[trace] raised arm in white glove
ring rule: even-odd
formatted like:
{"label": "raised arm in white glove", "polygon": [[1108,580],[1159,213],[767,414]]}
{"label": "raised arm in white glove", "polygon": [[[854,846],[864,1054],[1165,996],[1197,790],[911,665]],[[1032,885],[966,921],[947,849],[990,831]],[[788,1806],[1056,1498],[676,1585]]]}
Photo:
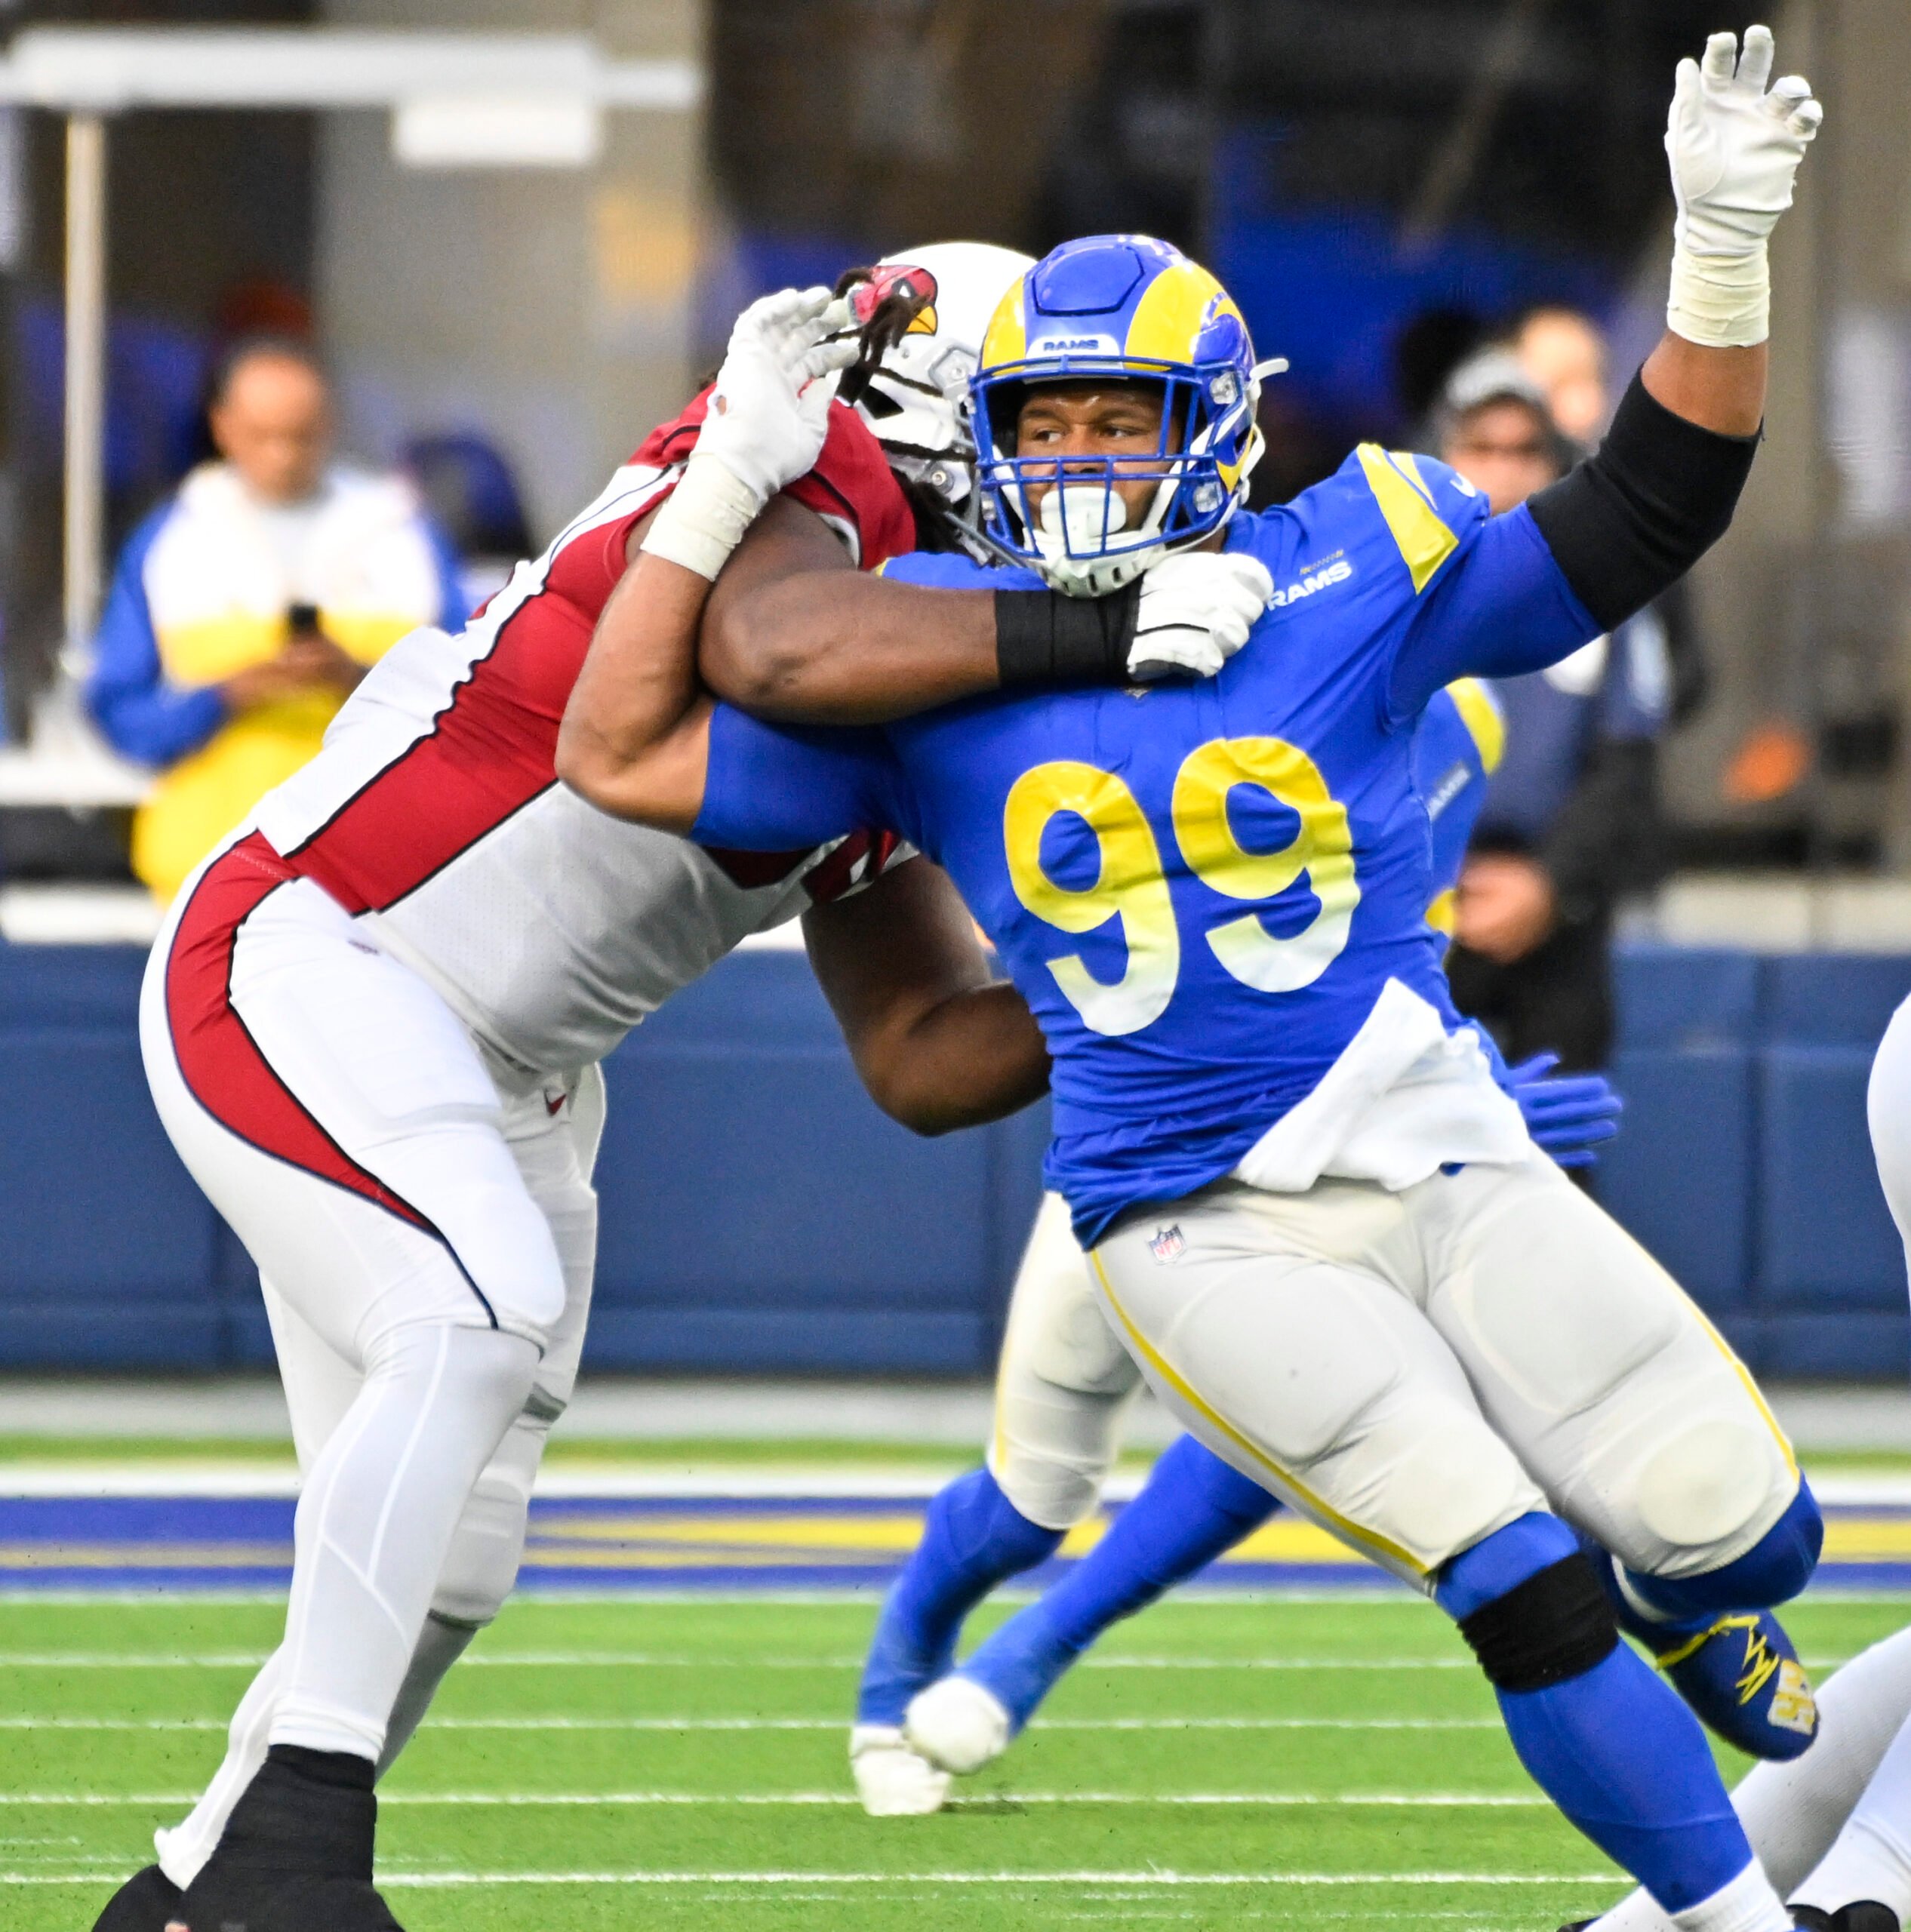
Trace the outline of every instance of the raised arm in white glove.
{"label": "raised arm in white glove", "polygon": [[1191,552],[1169,555],[1143,575],[1133,643],[1128,657],[1128,675],[1138,684],[1176,677],[1211,678],[1242,647],[1274,592],[1272,577],[1259,560],[1242,552]]}
{"label": "raised arm in white glove", "polygon": [[697,443],[682,479],[653,520],[642,548],[709,579],[714,578],[767,500],[814,467],[826,436],[828,406],[835,386],[820,380],[853,361],[859,345],[853,331],[834,341],[826,339],[848,321],[848,309],[820,288],[787,291],[762,298],[743,311],[734,326]]}
{"label": "raised arm in white glove", "polygon": [[1665,140],[1678,211],[1668,307],[1668,327],[1688,341],[1713,348],[1749,346],[1765,341],[1769,334],[1769,280],[1766,240],[1780,215],[1790,206],[1796,169],[1823,115],[1803,78],[1784,76],[1767,88],[1775,53],[1770,29],[1755,25],[1746,31],[1743,53],[1730,32],[1710,35],[1702,62],[1681,61]]}

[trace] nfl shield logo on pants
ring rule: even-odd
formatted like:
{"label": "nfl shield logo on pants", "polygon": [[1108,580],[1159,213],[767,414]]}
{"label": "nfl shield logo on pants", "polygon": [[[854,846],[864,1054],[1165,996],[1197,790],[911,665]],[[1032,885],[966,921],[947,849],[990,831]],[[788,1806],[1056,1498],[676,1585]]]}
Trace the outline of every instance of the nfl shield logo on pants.
{"label": "nfl shield logo on pants", "polygon": [[1148,1244],[1157,1264],[1166,1265],[1178,1259],[1186,1250],[1186,1241],[1179,1225],[1176,1224],[1158,1231]]}

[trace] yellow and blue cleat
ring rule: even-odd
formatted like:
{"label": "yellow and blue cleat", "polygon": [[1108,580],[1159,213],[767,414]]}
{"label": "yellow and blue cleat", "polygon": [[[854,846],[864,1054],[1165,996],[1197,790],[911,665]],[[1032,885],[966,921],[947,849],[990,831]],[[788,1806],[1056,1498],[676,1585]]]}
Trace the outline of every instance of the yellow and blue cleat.
{"label": "yellow and blue cleat", "polygon": [[1700,1630],[1673,1632],[1636,1616],[1621,1614],[1621,1625],[1645,1642],[1686,1703],[1716,1735],[1748,1755],[1771,1761],[1795,1758],[1807,1749],[1817,1733],[1818,1715],[1812,1686],[1790,1640],[1774,1614],[1770,1610],[1720,1615]]}

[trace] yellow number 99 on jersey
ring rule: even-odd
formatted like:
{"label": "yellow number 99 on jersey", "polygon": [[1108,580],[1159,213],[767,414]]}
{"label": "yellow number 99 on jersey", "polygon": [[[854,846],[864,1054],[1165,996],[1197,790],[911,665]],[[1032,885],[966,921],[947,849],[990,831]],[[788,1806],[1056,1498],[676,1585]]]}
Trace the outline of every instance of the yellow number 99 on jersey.
{"label": "yellow number 99 on jersey", "polygon": [[[1331,795],[1318,766],[1303,752],[1277,737],[1248,737],[1209,742],[1190,754],[1178,772],[1173,792],[1172,816],[1178,841],[1191,871],[1214,891],[1236,900],[1272,900],[1305,874],[1320,906],[1312,921],[1293,936],[1279,938],[1267,932],[1256,912],[1210,930],[1207,943],[1229,974],[1248,986],[1269,993],[1298,990],[1317,980],[1346,946],[1353,910],[1359,900],[1346,811]],[[1240,844],[1228,820],[1227,799],[1237,786],[1257,787],[1298,814],[1299,830],[1286,848],[1269,855],[1251,854]]]}
{"label": "yellow number 99 on jersey", "polygon": [[[1281,937],[1267,931],[1259,911],[1216,925],[1205,937],[1217,961],[1239,982],[1266,993],[1297,991],[1318,979],[1346,947],[1360,895],[1347,814],[1308,755],[1279,738],[1214,740],[1190,752],[1176,774],[1171,814],[1182,857],[1195,877],[1224,898],[1270,902],[1304,876],[1319,907],[1300,931]],[[1031,768],[1012,786],[1004,809],[1005,855],[1016,897],[1032,915],[1069,934],[1087,934],[1119,915],[1128,958],[1119,980],[1096,980],[1079,953],[1048,961],[1058,986],[1092,1031],[1114,1038],[1140,1031],[1165,1014],[1179,980],[1182,943],[1154,830],[1133,793],[1119,777],[1083,762],[1058,760]],[[1300,829],[1285,849],[1259,854],[1243,847],[1228,819],[1228,798],[1238,786],[1255,788],[1297,814]],[[1076,888],[1057,884],[1042,862],[1042,838],[1058,813],[1082,820],[1094,839],[1099,865],[1093,884]]]}
{"label": "yellow number 99 on jersey", "polygon": [[[1005,846],[1011,883],[1022,904],[1033,916],[1067,933],[1085,935],[1120,915],[1128,956],[1122,978],[1109,984],[1095,980],[1079,954],[1067,955],[1048,962],[1059,987],[1093,1032],[1116,1037],[1141,1030],[1161,1017],[1171,1001],[1179,975],[1180,946],[1171,899],[1152,829],[1135,797],[1119,777],[1085,763],[1057,760],[1032,768],[1011,786],[1004,812]],[[1041,863],[1043,833],[1061,812],[1083,820],[1095,839],[1099,859],[1097,876],[1090,886],[1075,889],[1055,884]]]}

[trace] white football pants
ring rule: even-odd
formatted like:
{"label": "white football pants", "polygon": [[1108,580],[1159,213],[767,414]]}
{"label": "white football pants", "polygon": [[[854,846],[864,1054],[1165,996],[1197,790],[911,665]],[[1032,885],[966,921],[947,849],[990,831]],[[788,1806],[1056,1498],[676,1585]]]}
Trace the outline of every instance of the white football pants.
{"label": "white football pants", "polygon": [[1120,1447],[1122,1429],[1142,1379],[1139,1368],[1110,1326],[1097,1296],[1086,1257],[1073,1236],[1066,1204],[1059,1195],[1045,1194],[1012,1291],[999,1365],[989,1468],[1012,1506],[1026,1518],[1048,1529],[1066,1531],[1093,1513]]}
{"label": "white football pants", "polygon": [[[596,1070],[525,1096],[504,1093],[469,1035],[430,986],[368,940],[343,909],[254,838],[215,857],[183,892],[155,950],[142,998],[142,1041],[156,1106],[183,1161],[260,1264],[303,1477],[286,1635],[235,1714],[226,1764],[189,1820],[158,1838],[167,1875],[183,1886],[205,1861],[270,1743],[380,1756],[416,1663],[437,1648],[424,1697],[457,1651],[427,1636],[429,1612],[463,1635],[494,1614],[516,1572],[531,1481],[546,1432],[571,1395],[587,1316],[596,1220],[589,1174],[603,1111]],[[423,1707],[417,1697],[399,1718],[407,1734]]]}
{"label": "white football pants", "polygon": [[1783,1514],[1799,1487],[1793,1454],[1744,1368],[1663,1269],[1537,1150],[1518,1167],[1470,1166],[1394,1193],[1369,1183],[1325,1180],[1303,1194],[1276,1194],[1223,1181],[1180,1202],[1129,1214],[1100,1242],[1093,1257],[1105,1305],[1159,1398],[1210,1449],[1349,1544],[1424,1589],[1446,1561],[1526,1512],[1550,1507],[1637,1571],[1676,1577],[1716,1568],[1748,1551]]}
{"label": "white football pants", "polygon": [[[1911,1629],[1873,1645],[1819,1686],[1820,1733],[1810,1749],[1794,1761],[1756,1765],[1732,1795],[1755,1851],[1781,1897],[1832,1912],[1862,1898],[1874,1899],[1911,1919]],[[1869,1131],[1882,1189],[1911,1257],[1911,1000],[1894,1013],[1875,1056],[1866,1098]],[[1656,1903],[1641,1890],[1629,1896],[1599,1921],[1595,1932],[1670,1932]]]}

